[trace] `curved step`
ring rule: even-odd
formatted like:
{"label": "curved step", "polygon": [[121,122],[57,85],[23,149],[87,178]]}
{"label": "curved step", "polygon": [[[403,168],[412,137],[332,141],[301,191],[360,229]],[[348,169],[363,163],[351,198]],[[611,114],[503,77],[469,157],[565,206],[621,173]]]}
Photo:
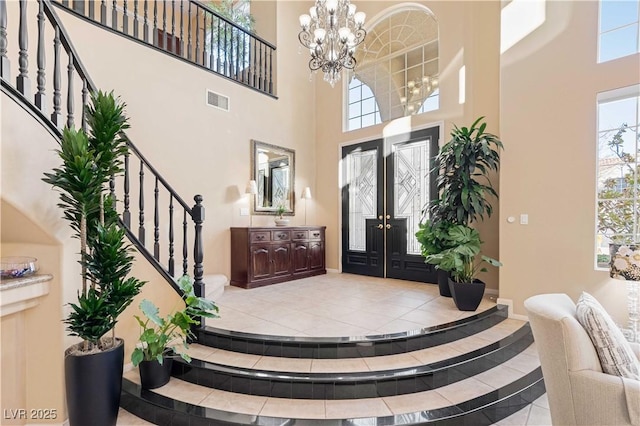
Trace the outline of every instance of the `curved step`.
{"label": "curved step", "polygon": [[507,369],[513,372],[507,375],[493,369],[450,385],[434,390],[403,395],[355,400],[317,400],[289,399],[237,394],[204,387],[179,380],[175,378],[166,386],[152,391],[143,391],[136,382],[137,372],[130,372],[123,381],[122,407],[135,415],[153,423],[165,425],[183,424],[196,425],[246,424],[269,425],[291,424],[308,425],[391,424],[398,425],[431,424],[454,425],[490,425],[518,411],[534,401],[545,392],[540,367],[531,364],[532,353],[528,350],[495,368],[502,370]]}
{"label": "curved step", "polygon": [[197,331],[197,341],[203,345],[235,352],[249,354],[293,358],[332,359],[370,357],[397,354],[415,351],[451,342],[472,335],[496,325],[508,317],[508,308],[503,305],[497,305],[485,311],[451,322],[421,329],[390,334],[370,336],[330,337],[282,336],[260,335],[205,326]]}
{"label": "curved step", "polygon": [[[425,391],[448,385],[488,370],[514,357],[533,343],[533,337],[529,324],[524,324],[520,329],[495,342],[463,354],[427,364],[421,364],[416,358],[414,363],[403,368],[350,372],[298,372],[272,371],[259,368],[259,363],[249,368],[225,365],[197,359],[193,360],[190,364],[178,359],[174,362],[172,375],[182,380],[208,387],[236,393],[282,398],[321,399],[325,400],[367,398],[398,395]],[[384,366],[383,361],[372,365]]]}

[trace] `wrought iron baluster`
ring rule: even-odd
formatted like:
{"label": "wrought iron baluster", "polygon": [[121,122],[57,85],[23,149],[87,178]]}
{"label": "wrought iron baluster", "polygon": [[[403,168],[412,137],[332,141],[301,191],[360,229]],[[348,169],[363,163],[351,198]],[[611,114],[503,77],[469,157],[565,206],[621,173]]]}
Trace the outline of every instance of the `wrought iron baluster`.
{"label": "wrought iron baluster", "polygon": [[268,91],[271,95],[273,92],[273,68],[272,70],[273,64],[273,49],[269,49],[269,59],[270,57],[269,64],[269,82]]}
{"label": "wrought iron baluster", "polygon": [[[206,35],[207,31],[207,16],[209,15],[206,10],[204,13],[203,34],[203,43],[202,60],[202,64],[203,66],[207,66],[207,61],[208,57],[207,52],[207,39]],[[209,69],[210,67],[210,62],[209,64]],[[213,20],[213,15],[212,18]]]}
{"label": "wrought iron baluster", "polygon": [[205,292],[203,279],[203,274],[204,270],[203,265],[203,250],[202,227],[204,219],[204,206],[202,205],[203,197],[197,194],[194,198],[195,204],[192,209],[192,217],[195,224],[194,251],[194,291],[196,296],[203,297]]}
{"label": "wrought iron baluster", "polygon": [[143,29],[143,40],[147,43],[149,39],[148,34],[149,30],[148,21],[148,0],[144,0],[144,8]]}
{"label": "wrought iron baluster", "polygon": [[256,88],[257,86],[257,78],[258,74],[257,65],[257,41],[258,40],[254,39],[253,48],[253,82],[252,87]]}
{"label": "wrought iron baluster", "polygon": [[7,56],[7,25],[6,0],[0,0],[0,77],[6,80],[10,80],[10,62]]}
{"label": "wrought iron baluster", "polygon": [[188,11],[188,32],[187,30],[188,35],[187,54],[187,60],[191,60],[192,53],[191,30],[191,2],[189,2]]}
{"label": "wrought iron baluster", "polygon": [[69,60],[68,65],[67,98],[67,127],[72,128],[74,125],[74,89],[73,78],[74,70],[73,59],[73,55],[70,51],[68,54]]}
{"label": "wrought iron baluster", "polygon": [[19,74],[17,78],[17,90],[27,98],[31,96],[30,85],[30,81],[28,75],[28,38],[27,15],[27,0],[20,0],[19,5],[20,10],[19,27],[19,34],[18,38],[19,44]]}
{"label": "wrought iron baluster", "polygon": [[138,238],[143,246],[145,245],[145,238],[144,215],[144,165],[142,160],[140,160],[140,168],[139,177],[140,181],[139,196],[139,221]]}
{"label": "wrought iron baluster", "polygon": [[169,51],[167,41],[168,43],[167,34],[166,21],[167,15],[167,11],[166,0],[163,0],[163,25],[162,29],[163,33],[163,49],[167,51]]}
{"label": "wrought iron baluster", "polygon": [[138,9],[138,0],[134,0],[134,11],[133,30],[133,34],[134,38],[139,39],[139,30]]}
{"label": "wrought iron baluster", "polygon": [[[210,40],[210,57],[209,61],[210,63],[210,69],[213,70],[214,68],[215,57],[214,52],[214,15],[212,15],[211,18],[211,24],[209,42]],[[217,71],[217,66],[216,69]]]}
{"label": "wrought iron baluster", "polygon": [[159,231],[159,224],[160,220],[159,215],[159,196],[158,179],[157,175],[155,179],[154,198],[154,258],[159,261],[160,260]]}
{"label": "wrought iron baluster", "polygon": [[237,81],[239,74],[239,64],[240,49],[239,51],[240,43],[240,30],[236,28],[236,37],[232,38],[235,42],[236,46],[236,57],[234,74],[236,75],[234,77]]}
{"label": "wrought iron baluster", "polygon": [[171,26],[172,46],[171,51],[177,54],[177,49],[175,33],[175,0],[172,0],[171,13]]}
{"label": "wrought iron baluster", "polygon": [[115,30],[117,30],[118,21],[117,8],[117,2],[118,1],[114,0],[112,6],[112,28]]}
{"label": "wrought iron baluster", "polygon": [[61,99],[61,76],[60,53],[60,48],[61,44],[60,39],[60,30],[58,26],[55,27],[54,50],[54,64],[53,87],[54,87],[53,102],[54,110],[51,116],[51,120],[58,128],[62,128]]}
{"label": "wrought iron baluster", "polygon": [[259,46],[259,53],[258,51],[259,57],[259,71],[258,88],[261,89],[263,88],[263,83],[262,85],[263,79],[263,59],[262,48],[262,44],[260,41]]}
{"label": "wrought iron baluster", "polygon": [[46,81],[45,76],[45,52],[44,29],[44,23],[45,19],[44,12],[44,6],[43,1],[39,1],[38,24],[38,34],[37,57],[37,92],[35,96],[35,105],[44,113],[46,113],[46,106],[45,85]]}
{"label": "wrought iron baluster", "polygon": [[174,212],[173,201],[173,196],[170,192],[169,213],[169,255],[168,264],[169,274],[173,277],[175,276],[174,247],[174,233],[173,216]]}
{"label": "wrought iron baluster", "polygon": [[184,210],[183,227],[183,262],[182,267],[183,265],[183,275],[188,274],[188,248],[187,227],[188,223],[187,222],[187,212],[188,211]]}
{"label": "wrought iron baluster", "polygon": [[198,63],[200,55],[200,50],[199,45],[200,41],[199,37],[200,25],[200,19],[199,14],[196,14],[196,30],[195,51],[195,62]]}
{"label": "wrought iron baluster", "polygon": [[223,47],[224,51],[224,61],[223,74],[227,76],[228,76],[230,72],[229,50],[228,41],[227,43],[228,23],[225,21],[223,21],[224,29],[224,43]]}
{"label": "wrought iron baluster", "polygon": [[88,9],[89,17],[90,19],[95,20],[95,2],[90,0]]}
{"label": "wrought iron baluster", "polygon": [[[83,85],[82,92],[82,130],[86,132],[87,132],[88,123],[87,122],[86,107],[88,104],[88,83],[86,78],[83,78],[82,81]],[[115,191],[112,191],[114,196],[115,198]]]}
{"label": "wrought iron baluster", "polygon": [[179,52],[178,52],[180,56],[184,57],[184,44],[183,40],[184,18],[184,2],[180,1],[180,26],[179,47]]}
{"label": "wrought iron baluster", "polygon": [[123,0],[123,32],[128,35],[128,19],[129,21],[127,10],[128,12],[127,5],[127,0]]}
{"label": "wrought iron baluster", "polygon": [[129,158],[130,156],[128,148],[124,155],[124,204],[123,221],[126,227],[130,228],[131,223],[130,202],[130,179]]}
{"label": "wrought iron baluster", "polygon": [[107,8],[106,4],[106,0],[102,0],[100,9],[101,11],[101,24],[106,26]]}
{"label": "wrought iron baluster", "polygon": [[222,39],[221,32],[221,21],[218,17],[217,20],[217,31],[218,35],[217,40],[217,67],[216,71],[220,73],[220,69],[222,66],[223,70],[222,72],[224,75],[224,64],[221,53],[221,43]]}
{"label": "wrought iron baluster", "polygon": [[154,7],[153,14],[153,38],[152,36],[153,44],[154,46],[158,46],[157,21],[157,0],[153,2]]}

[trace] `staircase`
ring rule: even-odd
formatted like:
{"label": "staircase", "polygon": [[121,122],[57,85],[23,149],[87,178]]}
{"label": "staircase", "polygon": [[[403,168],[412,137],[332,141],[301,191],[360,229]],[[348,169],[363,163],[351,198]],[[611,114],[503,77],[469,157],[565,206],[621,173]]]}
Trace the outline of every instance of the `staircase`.
{"label": "staircase", "polygon": [[[212,425],[251,424],[269,425],[284,424],[334,425],[359,424],[411,425],[416,424],[461,425],[491,425],[530,405],[544,393],[544,384],[530,327],[526,322],[507,318],[507,307],[483,303],[484,309],[460,319],[421,329],[379,335],[331,337],[255,334],[232,329],[234,323],[242,323],[241,316],[234,317],[233,307],[246,306],[244,313],[262,316],[252,305],[280,295],[277,287],[291,285],[290,291],[306,292],[312,287],[328,289],[334,280],[345,286],[343,274],[330,274],[325,278],[311,278],[235,294],[230,287],[219,300],[225,322],[212,321],[199,332],[198,344],[191,345],[192,364],[175,361],[170,383],[156,390],[141,390],[136,369],[125,374],[122,407],[142,419],[159,425],[200,424]],[[444,313],[458,315],[450,299],[438,297],[436,287],[415,283],[379,280],[368,285],[400,293],[409,289],[417,300],[427,299],[435,318]],[[360,286],[359,282],[350,282],[349,289]],[[269,313],[273,318],[278,315],[277,310]]]}

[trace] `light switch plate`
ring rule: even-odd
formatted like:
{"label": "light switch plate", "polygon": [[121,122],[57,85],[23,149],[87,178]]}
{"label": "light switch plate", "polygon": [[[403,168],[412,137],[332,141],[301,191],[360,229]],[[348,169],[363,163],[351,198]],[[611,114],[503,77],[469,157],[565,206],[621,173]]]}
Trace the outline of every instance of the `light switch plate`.
{"label": "light switch plate", "polygon": [[528,223],[528,214],[521,214],[520,217],[520,224],[525,225],[529,224]]}
{"label": "light switch plate", "polygon": [[240,208],[240,216],[249,216],[249,209],[247,208]]}

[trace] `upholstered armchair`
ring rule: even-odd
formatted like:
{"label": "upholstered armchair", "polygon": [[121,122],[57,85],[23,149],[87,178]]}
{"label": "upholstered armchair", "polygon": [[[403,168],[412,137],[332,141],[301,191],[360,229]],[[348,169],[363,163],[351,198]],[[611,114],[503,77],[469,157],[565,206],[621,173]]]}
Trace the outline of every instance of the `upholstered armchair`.
{"label": "upholstered armchair", "polygon": [[[565,294],[544,294],[530,297],[525,302],[542,368],[551,413],[552,423],[559,426],[586,425],[640,425],[640,381],[620,377],[603,373],[597,353],[588,334],[576,318],[576,304]],[[631,344],[635,356],[640,359],[640,344]]]}

